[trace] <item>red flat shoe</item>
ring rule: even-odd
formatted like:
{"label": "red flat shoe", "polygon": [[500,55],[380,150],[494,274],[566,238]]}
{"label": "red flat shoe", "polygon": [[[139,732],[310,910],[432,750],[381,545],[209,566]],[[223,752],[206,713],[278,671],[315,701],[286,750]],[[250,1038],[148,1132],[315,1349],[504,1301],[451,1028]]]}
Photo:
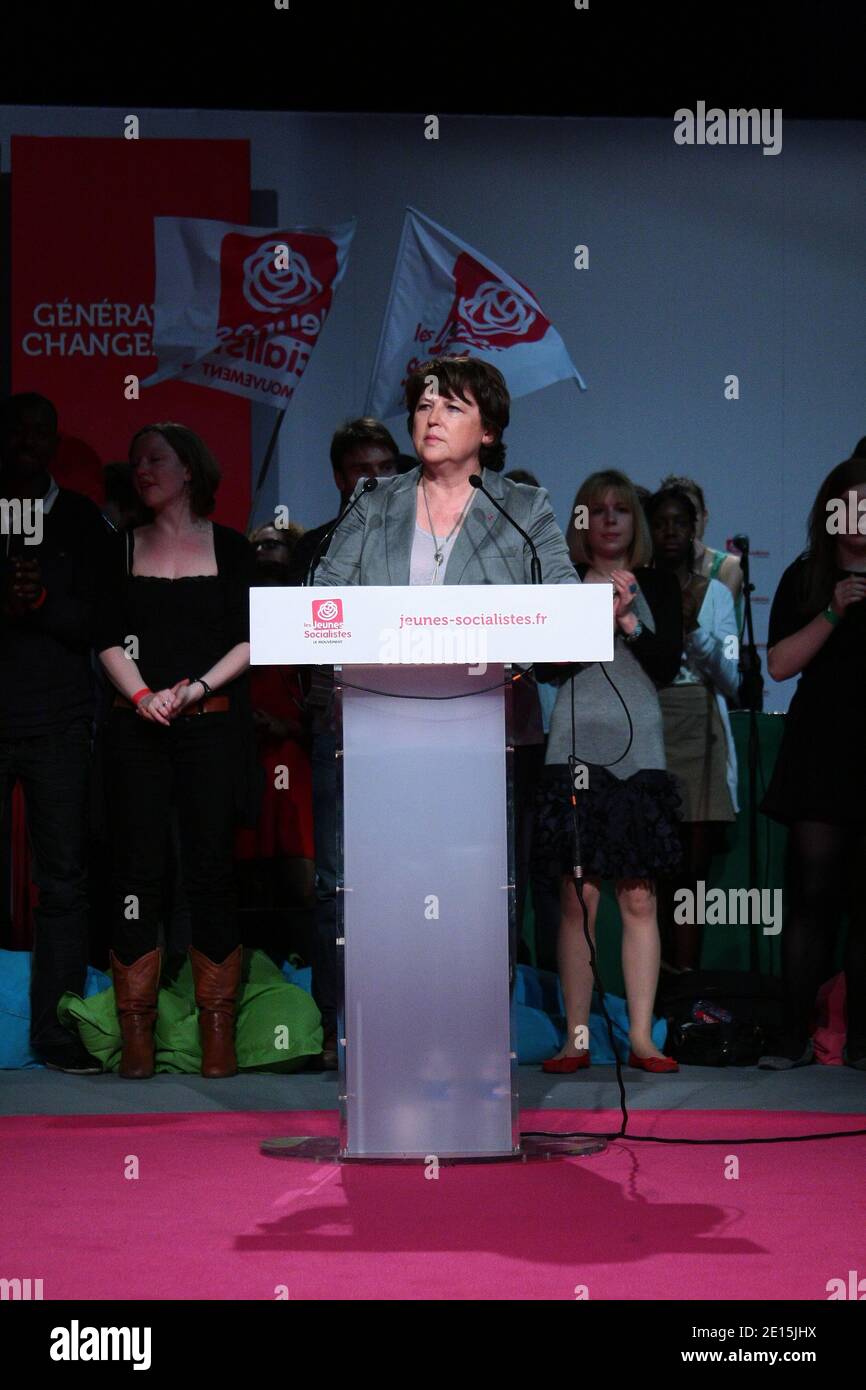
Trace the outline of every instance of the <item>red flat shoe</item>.
{"label": "red flat shoe", "polygon": [[630,1050],[628,1066],[653,1073],[669,1073],[678,1072],[679,1064],[675,1059],[667,1057],[661,1058],[652,1057],[642,1058],[637,1056],[634,1052]]}
{"label": "red flat shoe", "polygon": [[577,1056],[549,1059],[541,1063],[544,1072],[556,1074],[569,1074],[581,1069],[588,1068],[590,1064],[590,1053],[587,1051]]}

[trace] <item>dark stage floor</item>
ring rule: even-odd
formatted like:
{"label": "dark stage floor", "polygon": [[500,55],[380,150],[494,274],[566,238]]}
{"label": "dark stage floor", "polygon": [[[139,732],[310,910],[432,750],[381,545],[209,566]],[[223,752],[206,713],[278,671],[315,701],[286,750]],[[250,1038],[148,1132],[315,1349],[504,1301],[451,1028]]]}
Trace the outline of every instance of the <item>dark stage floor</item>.
{"label": "dark stage floor", "polygon": [[[251,1074],[216,1081],[188,1075],[164,1074],[143,1082],[125,1081],[114,1075],[75,1077],[39,1069],[0,1072],[0,1115],[206,1112],[223,1111],[329,1110],[338,1108],[338,1074],[303,1073],[286,1076]],[[691,1110],[722,1109],[818,1111],[866,1114],[866,1074],[847,1067],[824,1067],[817,1064],[785,1073],[773,1073],[751,1068],[684,1068],[674,1076],[655,1076],[626,1069],[623,1073],[628,1110]],[[520,1107],[591,1111],[618,1108],[619,1098],[614,1067],[603,1065],[572,1078],[548,1077],[536,1065],[519,1068]]]}

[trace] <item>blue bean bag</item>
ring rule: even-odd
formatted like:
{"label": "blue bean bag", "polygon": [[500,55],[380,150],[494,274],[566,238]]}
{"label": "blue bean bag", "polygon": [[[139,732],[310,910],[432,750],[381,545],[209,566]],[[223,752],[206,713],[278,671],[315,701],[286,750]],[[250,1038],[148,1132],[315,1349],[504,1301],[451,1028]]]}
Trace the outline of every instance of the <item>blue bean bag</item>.
{"label": "blue bean bag", "polygon": [[[0,1069],[16,1069],[41,1066],[31,1050],[29,1045],[31,952],[0,950]],[[85,999],[107,988],[111,980],[103,973],[89,966],[85,986]]]}
{"label": "blue bean bag", "polygon": [[[530,966],[518,965],[514,999],[516,1018],[518,1062],[525,1064],[539,1063],[554,1055],[565,1042],[565,1009],[558,976],[551,972],[538,970]],[[610,1045],[607,1026],[595,991],[592,998],[589,1026],[589,1043],[593,1064],[614,1064],[615,1057]],[[627,1062],[629,1050],[627,1005],[624,999],[606,993],[605,1003],[612,1022],[615,1045],[622,1061]],[[663,1018],[653,1023],[652,1040],[659,1049],[663,1049],[668,1026]]]}

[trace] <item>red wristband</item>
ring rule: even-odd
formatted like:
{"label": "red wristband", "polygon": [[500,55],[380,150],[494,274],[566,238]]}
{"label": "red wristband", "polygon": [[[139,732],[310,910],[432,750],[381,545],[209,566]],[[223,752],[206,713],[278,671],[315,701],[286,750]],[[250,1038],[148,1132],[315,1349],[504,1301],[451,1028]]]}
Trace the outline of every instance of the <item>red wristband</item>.
{"label": "red wristband", "polygon": [[137,707],[144,697],[153,693],[148,687],[143,687],[131,697],[131,702]]}
{"label": "red wristband", "polygon": [[47,590],[43,585],[39,597],[31,605],[31,611],[34,611],[40,608],[44,603],[47,597]]}

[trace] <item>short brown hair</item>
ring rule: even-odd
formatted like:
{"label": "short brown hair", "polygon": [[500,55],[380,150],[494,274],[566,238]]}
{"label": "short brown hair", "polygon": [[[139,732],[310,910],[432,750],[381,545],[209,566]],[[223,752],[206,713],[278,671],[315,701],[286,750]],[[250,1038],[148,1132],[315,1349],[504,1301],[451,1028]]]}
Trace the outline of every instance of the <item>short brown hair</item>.
{"label": "short brown hair", "polygon": [[483,467],[498,472],[504,468],[506,447],[502,441],[502,435],[510,420],[510,397],[504,377],[499,370],[481,359],[464,356],[434,358],[418,367],[409,378],[406,385],[406,399],[408,411],[408,429],[411,437],[414,414],[420,399],[426,389],[427,376],[434,376],[438,384],[438,394],[467,401],[466,390],[470,390],[479,410],[484,428],[496,432],[497,438],[491,446],[482,444],[479,450],[479,461]]}
{"label": "short brown hair", "polygon": [[332,439],[330,449],[330,460],[333,467],[340,471],[344,455],[357,447],[370,446],[380,446],[392,453],[396,461],[399,455],[398,446],[384,424],[372,417],[361,417],[346,422],[337,429]]}
{"label": "short brown hair", "polygon": [[158,433],[174,451],[180,460],[191,471],[190,488],[190,508],[197,516],[209,516],[214,509],[217,491],[221,477],[219,465],[207,445],[197,434],[187,427],[175,422],[161,422],[147,425],[139,429],[132,438],[129,448],[129,459],[131,463],[134,446],[139,439],[149,433]]}
{"label": "short brown hair", "polygon": [[628,477],[619,470],[610,469],[596,472],[586,478],[577,491],[566,531],[566,539],[572,560],[575,564],[592,562],[592,555],[586,543],[586,532],[581,528],[574,527],[575,516],[578,506],[584,505],[589,509],[609,491],[628,506],[633,518],[633,535],[626,559],[630,569],[646,566],[652,557],[652,544],[646,515],[633,485]]}

